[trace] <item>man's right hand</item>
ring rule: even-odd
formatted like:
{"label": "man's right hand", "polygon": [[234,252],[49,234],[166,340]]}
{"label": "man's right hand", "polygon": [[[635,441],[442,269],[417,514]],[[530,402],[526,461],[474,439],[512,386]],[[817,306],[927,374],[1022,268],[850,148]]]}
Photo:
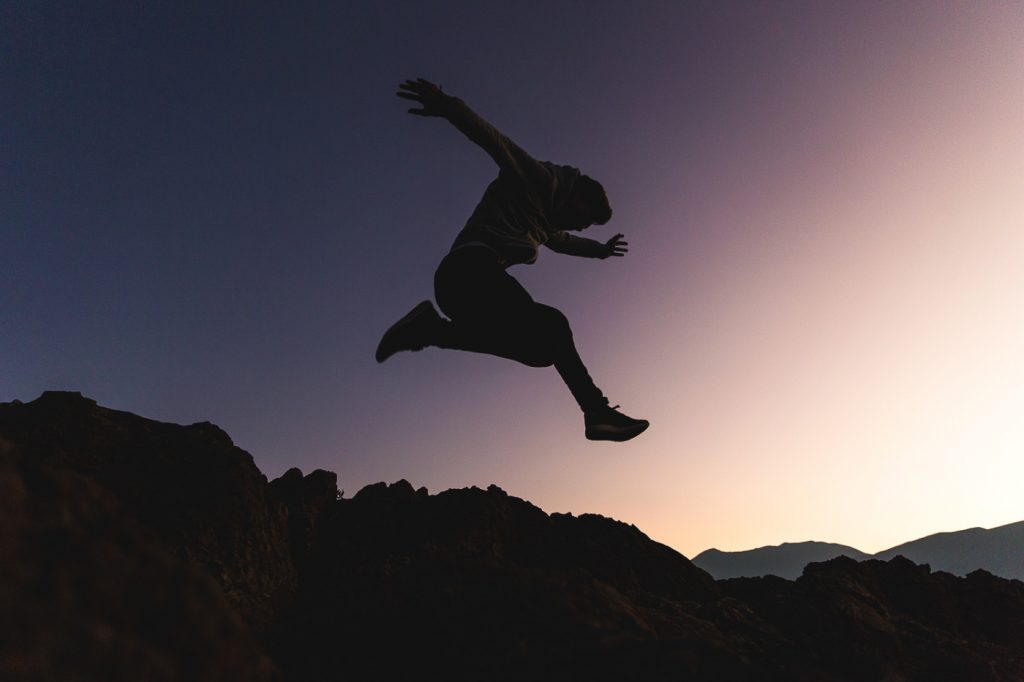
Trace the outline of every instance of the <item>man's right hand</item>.
{"label": "man's right hand", "polygon": [[419,77],[416,81],[408,80],[401,84],[396,94],[400,97],[412,100],[420,104],[422,109],[411,108],[407,111],[411,114],[429,117],[443,117],[447,115],[452,97],[444,93],[441,87]]}

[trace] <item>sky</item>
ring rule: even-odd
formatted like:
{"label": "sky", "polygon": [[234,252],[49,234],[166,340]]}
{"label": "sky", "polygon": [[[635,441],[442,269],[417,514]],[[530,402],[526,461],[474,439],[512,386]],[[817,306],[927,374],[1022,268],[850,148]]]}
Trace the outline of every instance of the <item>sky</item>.
{"label": "sky", "polygon": [[[271,479],[291,467],[335,470],[346,497],[372,482],[406,479],[431,491],[492,483],[551,512],[598,513],[625,521],[685,554],[809,540],[841,542],[871,553],[934,532],[1024,520],[1024,144],[1024,2],[868,2],[586,2],[0,3],[0,401],[35,399],[43,390],[78,390],[103,405],[170,422],[212,421],[225,429]],[[605,184],[615,213],[612,221],[585,234],[603,240],[621,231],[631,243],[627,258],[590,261],[543,251],[537,263],[509,270],[537,299],[565,311],[590,374],[623,412],[652,422],[648,432],[624,445],[585,441],[581,414],[555,372],[482,355],[429,349],[376,364],[373,352],[384,329],[432,291],[432,273],[497,170],[489,157],[443,120],[410,116],[395,87],[415,76],[438,81],[537,158],[576,166]]]}

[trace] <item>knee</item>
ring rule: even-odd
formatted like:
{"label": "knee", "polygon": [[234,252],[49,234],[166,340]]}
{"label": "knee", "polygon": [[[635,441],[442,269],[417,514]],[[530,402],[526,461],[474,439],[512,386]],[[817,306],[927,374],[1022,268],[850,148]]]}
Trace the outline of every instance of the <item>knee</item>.
{"label": "knee", "polygon": [[568,319],[562,312],[555,308],[548,306],[538,304],[537,314],[539,319],[539,326],[544,332],[547,337],[556,341],[571,339],[572,335],[571,328]]}
{"label": "knee", "polygon": [[539,304],[535,307],[532,328],[524,344],[525,350],[523,361],[530,366],[537,367],[547,367],[553,365],[563,352],[566,346],[573,343],[571,330],[568,320],[564,314],[552,307]]}
{"label": "knee", "polygon": [[554,363],[554,357],[552,353],[546,349],[531,349],[528,353],[524,354],[519,360],[529,367],[540,368],[551,367]]}

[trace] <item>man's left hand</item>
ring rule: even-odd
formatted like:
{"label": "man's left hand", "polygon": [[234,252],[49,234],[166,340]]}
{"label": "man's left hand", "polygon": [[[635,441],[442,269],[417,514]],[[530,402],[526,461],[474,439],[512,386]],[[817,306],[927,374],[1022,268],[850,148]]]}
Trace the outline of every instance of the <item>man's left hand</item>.
{"label": "man's left hand", "polygon": [[604,243],[606,251],[604,258],[613,257],[623,257],[628,251],[628,243],[622,239],[624,235],[622,234],[617,234]]}

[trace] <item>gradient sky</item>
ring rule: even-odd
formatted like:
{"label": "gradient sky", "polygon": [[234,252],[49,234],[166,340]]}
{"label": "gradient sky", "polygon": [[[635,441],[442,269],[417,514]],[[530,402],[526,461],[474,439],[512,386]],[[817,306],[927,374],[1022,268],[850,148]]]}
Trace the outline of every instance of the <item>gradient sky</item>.
{"label": "gradient sky", "polygon": [[[770,3],[678,2],[354,3],[98,3],[0,2],[0,400],[31,400],[47,389],[78,390],[105,405],[165,421],[218,423],[273,478],[291,466],[332,469],[349,497],[365,484],[402,478],[432,490],[493,483],[552,512],[595,512],[625,520],[686,554],[817,538],[876,551],[929,533],[1024,520],[1024,2]],[[632,251],[626,258],[595,262],[543,251],[537,264],[511,270],[537,298],[568,313],[584,360],[613,403],[653,424],[629,444],[588,443],[577,408],[554,372],[478,355],[431,349],[376,365],[372,354],[383,329],[431,291],[432,272],[496,171],[490,159],[443,120],[412,117],[394,93],[399,81],[420,76],[438,81],[538,158],[576,165],[606,184],[616,216],[590,236],[626,233]]]}

